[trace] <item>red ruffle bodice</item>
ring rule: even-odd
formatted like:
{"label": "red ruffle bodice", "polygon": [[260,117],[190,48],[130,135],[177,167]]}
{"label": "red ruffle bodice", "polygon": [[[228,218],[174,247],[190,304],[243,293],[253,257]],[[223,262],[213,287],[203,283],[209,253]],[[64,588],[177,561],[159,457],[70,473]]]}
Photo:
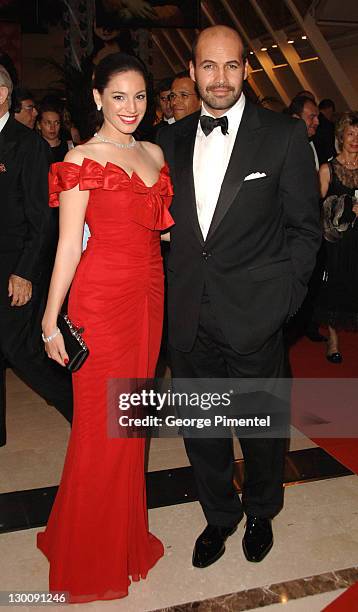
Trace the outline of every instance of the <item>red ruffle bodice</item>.
{"label": "red ruffle bodice", "polygon": [[78,185],[80,190],[91,190],[100,189],[106,191],[130,191],[132,204],[131,220],[152,230],[165,230],[174,224],[168,209],[173,195],[172,185],[167,164],[162,167],[157,181],[149,188],[134,171],[130,177],[123,168],[110,162],[103,166],[95,160],[84,158],[82,165],[70,162],[60,162],[52,164],[49,175],[49,206],[54,207],[59,206],[59,194],[63,191],[69,190]]}

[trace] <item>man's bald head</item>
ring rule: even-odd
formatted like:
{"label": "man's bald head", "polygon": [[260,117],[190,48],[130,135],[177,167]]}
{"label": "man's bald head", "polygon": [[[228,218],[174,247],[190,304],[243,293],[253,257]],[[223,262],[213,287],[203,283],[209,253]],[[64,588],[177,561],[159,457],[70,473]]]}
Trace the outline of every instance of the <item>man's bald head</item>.
{"label": "man's bald head", "polygon": [[194,59],[190,63],[190,76],[195,81],[204,105],[207,111],[218,117],[222,115],[232,107],[241,97],[243,82],[247,77],[248,66],[243,43],[241,38],[235,30],[226,26],[213,26],[202,31],[199,36],[194,47]]}
{"label": "man's bald head", "polygon": [[211,26],[203,30],[198,34],[193,43],[192,48],[192,61],[195,66],[196,60],[197,55],[198,47],[211,39],[215,39],[219,44],[220,40],[224,40],[228,38],[232,40],[232,41],[236,41],[239,46],[242,59],[246,61],[247,54],[247,50],[239,33],[234,29],[228,26],[222,25],[218,25],[214,26]]}

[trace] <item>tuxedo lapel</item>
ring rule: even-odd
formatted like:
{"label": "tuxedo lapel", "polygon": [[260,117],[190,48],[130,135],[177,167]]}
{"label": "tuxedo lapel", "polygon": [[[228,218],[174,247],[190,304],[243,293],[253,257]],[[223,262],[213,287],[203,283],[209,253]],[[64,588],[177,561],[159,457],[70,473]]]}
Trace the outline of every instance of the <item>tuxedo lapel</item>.
{"label": "tuxedo lapel", "polygon": [[175,172],[177,183],[181,190],[185,190],[185,197],[183,198],[188,204],[188,212],[195,232],[200,243],[204,245],[204,240],[198,220],[195,191],[193,169],[193,156],[198,123],[200,113],[194,113],[191,118],[192,119],[176,137],[175,148]]}
{"label": "tuxedo lapel", "polygon": [[0,133],[0,156],[6,153],[16,145],[17,139],[17,121],[10,116],[8,120]]}
{"label": "tuxedo lapel", "polygon": [[[15,121],[10,116],[8,120],[3,128],[0,133],[0,174],[2,183],[1,188],[3,192],[4,189],[3,179],[9,167],[9,163],[12,164],[16,154],[16,126],[11,125]],[[4,193],[1,194],[4,196]]]}
{"label": "tuxedo lapel", "polygon": [[5,144],[3,133],[3,129],[0,133],[0,162],[1,164],[1,159]]}
{"label": "tuxedo lapel", "polygon": [[255,105],[246,100],[244,111],[228,166],[222,185],[218,200],[209,230],[206,241],[210,239],[218,227],[240,190],[245,177],[248,174],[252,171],[254,159],[261,145],[261,133],[264,129],[261,124]]}

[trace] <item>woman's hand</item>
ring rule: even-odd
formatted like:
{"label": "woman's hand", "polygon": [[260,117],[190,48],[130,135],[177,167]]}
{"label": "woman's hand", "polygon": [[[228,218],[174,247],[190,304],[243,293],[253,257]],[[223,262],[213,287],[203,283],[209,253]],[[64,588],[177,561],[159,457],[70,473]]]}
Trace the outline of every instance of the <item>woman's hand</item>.
{"label": "woman's hand", "polygon": [[[69,361],[69,358],[65,348],[65,346],[62,334],[59,332],[53,339],[47,342],[44,342],[46,352],[49,358],[54,360],[62,366],[65,367]],[[45,331],[44,336],[46,337]]]}
{"label": "woman's hand", "polygon": [[355,214],[357,218],[358,215],[358,203],[355,199],[354,202],[354,203],[352,207],[352,210]]}

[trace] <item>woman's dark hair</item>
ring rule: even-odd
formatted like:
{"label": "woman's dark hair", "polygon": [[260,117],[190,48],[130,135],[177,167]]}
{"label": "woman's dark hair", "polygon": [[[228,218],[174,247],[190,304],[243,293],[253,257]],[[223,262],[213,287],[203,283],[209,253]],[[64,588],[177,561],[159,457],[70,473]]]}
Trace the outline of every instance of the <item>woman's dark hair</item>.
{"label": "woman's dark hair", "polygon": [[55,105],[53,104],[45,103],[40,105],[38,109],[37,122],[41,122],[44,113],[47,112],[57,113],[62,124],[62,113],[60,109]]}
{"label": "woman's dark hair", "polygon": [[108,55],[102,59],[96,67],[94,71],[92,84],[94,89],[97,89],[101,95],[106,87],[107,87],[110,80],[114,75],[129,71],[133,71],[142,75],[147,88],[148,82],[148,78],[147,71],[143,63],[137,57],[119,52]]}

